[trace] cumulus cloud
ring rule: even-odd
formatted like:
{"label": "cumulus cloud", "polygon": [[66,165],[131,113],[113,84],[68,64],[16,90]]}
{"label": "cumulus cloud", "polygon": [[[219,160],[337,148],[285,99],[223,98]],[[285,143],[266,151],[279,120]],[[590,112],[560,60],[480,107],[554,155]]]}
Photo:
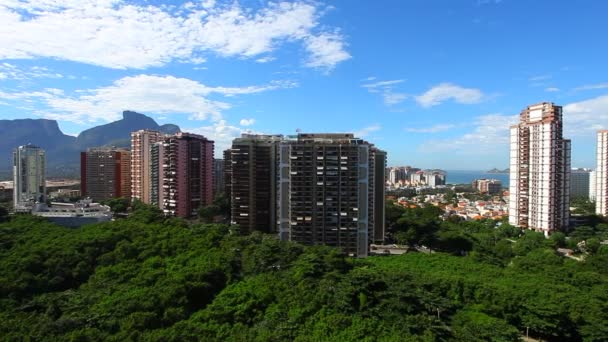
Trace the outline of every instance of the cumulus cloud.
{"label": "cumulus cloud", "polygon": [[76,91],[76,96],[68,96],[58,89],[45,89],[41,91],[27,92],[0,92],[0,99],[7,100],[38,100],[46,110],[39,110],[36,114],[49,118],[77,122],[113,121],[119,119],[121,111],[128,109],[153,114],[187,114],[193,119],[218,121],[222,120],[222,111],[232,108],[230,104],[224,100],[211,99],[212,95],[228,97],[232,96],[257,93],[296,86],[293,82],[283,81],[276,81],[265,85],[238,87],[218,87],[208,86],[193,80],[171,76],[143,75],[120,78],[110,86]]}
{"label": "cumulus cloud", "polygon": [[198,64],[205,61],[204,55],[211,54],[227,57],[250,58],[270,53],[284,42],[300,42],[308,53],[305,66],[329,70],[351,57],[346,48],[345,38],[334,30],[328,30],[319,23],[323,11],[318,4],[306,1],[268,3],[260,9],[245,8],[237,2],[226,5],[217,5],[215,1],[189,2],[179,6],[167,4],[157,5],[138,5],[125,0],[32,0],[14,1],[6,0],[0,3],[0,59],[19,59],[43,57],[79,62],[116,69],[143,69],[155,66],[161,66],[173,61],[186,62]]}
{"label": "cumulus cloud", "polygon": [[311,35],[306,38],[305,43],[305,49],[309,52],[310,56],[306,62],[306,66],[314,68],[321,68],[328,71],[334,68],[338,64],[351,58],[351,55],[346,51],[344,37],[337,33],[329,33],[325,32],[318,35]]}
{"label": "cumulus cloud", "polygon": [[240,125],[243,126],[250,126],[254,124],[255,123],[255,119],[251,118],[249,119],[241,119],[240,121]]}
{"label": "cumulus cloud", "polygon": [[565,137],[588,136],[592,136],[598,129],[608,129],[608,95],[604,95],[598,97],[578,102],[568,104],[563,107],[564,133]]}
{"label": "cumulus cloud", "polygon": [[465,154],[489,154],[496,153],[502,150],[505,152],[509,137],[508,132],[511,125],[517,124],[519,115],[488,114],[479,116],[474,119],[474,129],[470,132],[456,138],[426,141],[420,148],[425,152],[450,151]]}
{"label": "cumulus cloud", "polygon": [[473,88],[466,88],[449,83],[442,83],[430,89],[426,92],[416,97],[417,103],[423,107],[430,107],[438,105],[448,100],[452,100],[458,103],[465,104],[473,104],[481,102],[484,97],[484,95],[481,90]]}
{"label": "cumulus cloud", "polygon": [[[519,115],[488,114],[474,118],[473,124],[474,128],[469,132],[461,136],[451,139],[431,140],[427,141],[419,147],[425,152],[450,151],[466,154],[490,154],[502,151],[505,153],[509,142],[509,126],[519,123]],[[593,137],[596,131],[602,129],[608,129],[608,94],[586,100],[563,105],[564,138]]]}
{"label": "cumulus cloud", "polygon": [[220,121],[213,122],[208,125],[200,127],[185,128],[182,130],[189,132],[200,134],[214,141],[215,144],[216,158],[225,150],[231,147],[232,141],[233,139],[238,137],[243,133],[254,133],[252,131],[231,125],[225,120],[218,120]]}

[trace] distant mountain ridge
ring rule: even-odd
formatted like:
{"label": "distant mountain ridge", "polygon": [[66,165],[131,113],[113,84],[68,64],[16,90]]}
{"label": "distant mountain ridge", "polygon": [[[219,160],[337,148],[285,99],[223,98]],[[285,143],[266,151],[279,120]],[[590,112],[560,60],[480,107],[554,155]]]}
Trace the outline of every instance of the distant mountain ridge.
{"label": "distant mountain ridge", "polygon": [[509,168],[502,170],[496,169],[498,168],[494,168],[491,170],[489,170],[485,173],[502,174],[508,174],[509,172]]}
{"label": "distant mountain ridge", "polygon": [[131,111],[123,111],[123,119],[88,129],[74,137],[63,133],[55,120],[41,119],[30,119],[0,120],[0,174],[10,173],[12,162],[12,152],[16,147],[30,143],[45,149],[47,154],[47,175],[52,176],[77,175],[79,168],[79,152],[91,147],[110,146],[126,147],[130,146],[130,132],[142,129],[157,130],[169,134],[180,132],[179,126],[171,124],[160,125],[153,119],[143,114]]}

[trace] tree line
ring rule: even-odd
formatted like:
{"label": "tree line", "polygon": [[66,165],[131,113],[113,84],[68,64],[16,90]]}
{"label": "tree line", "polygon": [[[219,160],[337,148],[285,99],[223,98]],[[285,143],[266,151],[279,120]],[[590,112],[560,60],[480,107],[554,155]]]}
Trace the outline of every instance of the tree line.
{"label": "tree line", "polygon": [[603,341],[608,335],[608,252],[603,245],[581,262],[560,257],[546,239],[505,226],[497,228],[488,222],[439,222],[431,209],[418,209],[411,212],[392,207],[393,234],[412,243],[425,243],[440,252],[431,254],[411,253],[400,256],[381,256],[358,259],[348,258],[335,248],[278,241],[274,236],[256,233],[243,237],[234,226],[190,222],[175,218],[165,218],[159,210],[139,203],[126,219],[69,229],[29,215],[12,217],[0,225],[0,336],[9,341],[34,340],[105,341],[387,341],[517,341],[528,332],[530,337],[558,341]]}

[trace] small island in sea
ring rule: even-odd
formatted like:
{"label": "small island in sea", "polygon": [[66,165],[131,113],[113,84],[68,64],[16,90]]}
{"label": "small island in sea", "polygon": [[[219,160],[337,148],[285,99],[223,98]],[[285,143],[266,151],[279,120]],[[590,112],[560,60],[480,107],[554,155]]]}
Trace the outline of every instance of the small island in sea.
{"label": "small island in sea", "polygon": [[486,173],[497,174],[508,174],[509,172],[509,168],[502,170],[496,169],[498,168],[493,168],[493,169],[486,172]]}

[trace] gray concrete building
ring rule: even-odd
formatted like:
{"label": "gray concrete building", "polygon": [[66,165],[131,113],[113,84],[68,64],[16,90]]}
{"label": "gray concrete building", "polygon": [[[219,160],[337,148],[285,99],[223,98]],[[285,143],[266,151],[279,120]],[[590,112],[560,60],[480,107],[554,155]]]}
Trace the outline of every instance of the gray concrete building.
{"label": "gray concrete building", "polygon": [[280,143],[279,154],[278,223],[279,237],[285,241],[294,241],[309,245],[326,245],[338,247],[351,256],[364,257],[368,255],[369,246],[372,241],[382,241],[384,232],[384,214],[379,208],[384,206],[384,193],[386,153],[377,149],[371,144],[350,134],[300,134],[288,137]]}

